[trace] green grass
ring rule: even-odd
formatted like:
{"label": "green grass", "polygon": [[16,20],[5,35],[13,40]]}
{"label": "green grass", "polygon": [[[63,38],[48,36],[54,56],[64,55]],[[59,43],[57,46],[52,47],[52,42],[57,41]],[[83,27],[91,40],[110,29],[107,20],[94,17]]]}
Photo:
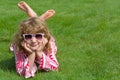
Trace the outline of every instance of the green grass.
{"label": "green grass", "polygon": [[[30,80],[119,80],[120,78],[120,36],[119,38],[120,32],[120,26],[119,28],[120,20],[120,0],[25,0],[39,15],[49,9],[55,9],[56,11],[56,15],[47,21],[49,28],[54,35],[56,39],[58,48],[58,52],[57,56],[60,66],[59,71],[57,72],[52,72],[44,73],[38,72],[35,76],[34,78],[27,79]],[[24,80],[24,78],[17,75],[15,68],[13,54],[10,54],[8,49],[9,47],[9,43],[12,38],[13,35],[17,28],[17,26],[23,19],[27,18],[27,15],[19,10],[16,5],[21,0],[1,0],[0,5],[0,59],[0,80]]]}

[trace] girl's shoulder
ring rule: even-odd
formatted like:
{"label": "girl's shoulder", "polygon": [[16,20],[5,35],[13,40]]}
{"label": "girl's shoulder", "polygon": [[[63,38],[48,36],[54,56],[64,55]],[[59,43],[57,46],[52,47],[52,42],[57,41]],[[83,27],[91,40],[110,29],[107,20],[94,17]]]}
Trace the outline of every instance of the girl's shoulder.
{"label": "girl's shoulder", "polygon": [[52,35],[50,38],[50,42],[51,41],[55,42],[55,39]]}

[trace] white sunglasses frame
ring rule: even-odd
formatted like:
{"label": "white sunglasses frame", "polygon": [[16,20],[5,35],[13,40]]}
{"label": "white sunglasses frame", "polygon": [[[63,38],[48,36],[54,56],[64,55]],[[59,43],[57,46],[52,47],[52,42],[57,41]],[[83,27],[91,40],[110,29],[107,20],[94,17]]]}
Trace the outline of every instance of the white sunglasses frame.
{"label": "white sunglasses frame", "polygon": [[[36,35],[39,34],[43,36],[41,37],[44,37],[44,33],[35,33],[37,34],[22,34],[22,35],[25,41],[26,40],[31,40],[33,36],[34,37],[37,39],[39,38],[36,38]],[[27,35],[31,35],[32,36],[31,39],[26,39],[25,36]]]}

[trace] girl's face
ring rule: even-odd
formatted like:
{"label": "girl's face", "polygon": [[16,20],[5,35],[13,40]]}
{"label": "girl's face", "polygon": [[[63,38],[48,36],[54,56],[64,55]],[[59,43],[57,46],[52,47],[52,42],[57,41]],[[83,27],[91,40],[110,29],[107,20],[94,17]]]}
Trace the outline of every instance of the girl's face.
{"label": "girl's face", "polygon": [[31,50],[35,51],[36,50],[41,46],[42,46],[42,43],[44,39],[44,34],[42,33],[37,33],[35,34],[23,34],[24,41],[26,42],[27,48],[28,46]]}
{"label": "girl's face", "polygon": [[46,38],[48,42],[48,39],[49,41],[50,35],[48,31],[45,23],[43,23],[45,22],[41,20],[37,17],[33,17],[35,18],[30,18],[26,20],[22,23],[20,25],[20,29],[19,27],[20,31],[20,35],[21,33],[23,37],[23,39],[25,42],[27,47],[28,47],[33,50],[38,50],[36,49],[44,45],[43,43],[46,42]]}

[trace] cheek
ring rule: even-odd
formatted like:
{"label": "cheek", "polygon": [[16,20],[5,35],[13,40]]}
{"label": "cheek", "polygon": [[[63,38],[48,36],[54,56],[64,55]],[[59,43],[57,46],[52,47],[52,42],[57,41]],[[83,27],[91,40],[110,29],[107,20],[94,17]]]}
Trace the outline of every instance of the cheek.
{"label": "cheek", "polygon": [[43,40],[42,39],[37,41],[38,43],[42,43]]}
{"label": "cheek", "polygon": [[29,41],[25,41],[27,44],[31,44],[31,41],[27,40]]}
{"label": "cheek", "polygon": [[38,41],[38,45],[41,46],[43,42],[42,40],[40,41]]}
{"label": "cheek", "polygon": [[42,41],[39,41],[38,44],[41,45],[42,43]]}

